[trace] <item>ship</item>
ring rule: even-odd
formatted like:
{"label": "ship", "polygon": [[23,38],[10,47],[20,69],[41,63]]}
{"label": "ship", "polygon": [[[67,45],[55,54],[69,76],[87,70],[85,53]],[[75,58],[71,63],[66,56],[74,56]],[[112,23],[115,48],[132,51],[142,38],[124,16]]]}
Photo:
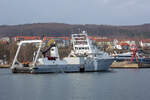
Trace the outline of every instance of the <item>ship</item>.
{"label": "ship", "polygon": [[[19,44],[11,69],[13,73],[37,73],[58,73],[63,72],[61,73],[80,72],[90,72],[107,71],[110,67],[114,60],[114,58],[110,56],[106,53],[102,51],[100,51],[93,45],[91,40],[88,37],[87,33],[84,30],[82,33],[76,34],[72,34],[71,38],[72,48],[71,52],[68,57],[64,57],[63,59],[60,59],[57,46],[55,42],[56,41],[50,41],[48,42],[48,46],[47,48],[43,50],[44,44],[42,40],[31,40],[21,41]],[[29,63],[22,64],[17,60],[21,47],[22,46],[26,44],[32,44],[36,44],[36,45],[38,49],[37,50],[34,54],[33,62],[29,64]]]}

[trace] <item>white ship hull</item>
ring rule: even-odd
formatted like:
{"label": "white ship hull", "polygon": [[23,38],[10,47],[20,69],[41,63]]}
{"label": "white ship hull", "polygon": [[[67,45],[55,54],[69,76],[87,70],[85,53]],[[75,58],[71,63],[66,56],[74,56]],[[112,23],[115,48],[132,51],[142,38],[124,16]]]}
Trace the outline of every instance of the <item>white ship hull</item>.
{"label": "white ship hull", "polygon": [[37,66],[31,69],[31,73],[64,73],[79,72],[94,72],[103,71],[107,71],[110,67],[110,66],[114,60],[112,59],[101,59],[97,60],[97,66],[95,66],[94,62],[91,62],[91,64],[75,64],[59,65],[43,65]]}
{"label": "white ship hull", "polygon": [[[57,46],[56,45],[52,43],[47,49],[42,51],[42,53],[43,57],[39,58],[40,53],[43,43],[41,40],[28,41],[24,41],[20,42],[18,49],[16,54],[11,68],[14,73],[53,73],[57,73],[61,72],[65,73],[74,72],[91,72],[104,71],[108,70],[111,64],[113,63],[114,59],[105,53],[103,52],[96,52],[97,50],[96,48],[95,50],[91,43],[86,34],[78,34],[78,35],[72,35],[75,36],[73,44],[74,52],[70,53],[70,56],[65,58],[62,60],[60,59]],[[35,57],[33,63],[29,64],[22,64],[17,61],[18,54],[22,45],[26,43],[39,43],[39,47]],[[48,53],[46,57],[46,54],[48,52],[50,52],[51,55],[49,57]],[[81,36],[80,39],[79,38],[79,36]],[[82,56],[80,55],[84,55],[85,56]],[[78,54],[76,55],[75,52],[76,53]],[[76,56],[78,55],[79,55],[81,56]],[[78,36],[78,38],[76,37],[77,36]]]}

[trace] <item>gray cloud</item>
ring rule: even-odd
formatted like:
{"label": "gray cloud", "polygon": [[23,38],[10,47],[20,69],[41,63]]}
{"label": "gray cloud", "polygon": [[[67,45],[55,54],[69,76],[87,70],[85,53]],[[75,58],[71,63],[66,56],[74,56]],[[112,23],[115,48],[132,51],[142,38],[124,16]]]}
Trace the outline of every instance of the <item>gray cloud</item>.
{"label": "gray cloud", "polygon": [[150,7],[150,1],[148,0],[0,0],[0,24],[22,24],[27,23],[48,22],[61,22],[73,24],[108,24],[119,25],[138,24],[149,23],[150,21],[150,15],[149,11]]}

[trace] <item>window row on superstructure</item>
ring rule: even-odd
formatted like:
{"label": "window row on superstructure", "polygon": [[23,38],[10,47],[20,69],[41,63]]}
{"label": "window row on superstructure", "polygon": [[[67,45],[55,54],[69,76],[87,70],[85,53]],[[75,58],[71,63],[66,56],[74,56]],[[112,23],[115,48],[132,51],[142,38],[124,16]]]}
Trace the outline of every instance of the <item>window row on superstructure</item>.
{"label": "window row on superstructure", "polygon": [[89,50],[89,47],[75,47],[76,50]]}
{"label": "window row on superstructure", "polygon": [[83,45],[87,45],[87,41],[76,41],[75,40],[74,45],[78,45],[82,44]]}

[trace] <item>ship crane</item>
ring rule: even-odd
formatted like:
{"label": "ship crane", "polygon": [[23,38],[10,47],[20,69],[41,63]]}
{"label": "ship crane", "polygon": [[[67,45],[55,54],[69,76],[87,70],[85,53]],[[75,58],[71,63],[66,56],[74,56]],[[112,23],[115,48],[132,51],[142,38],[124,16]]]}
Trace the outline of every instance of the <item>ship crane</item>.
{"label": "ship crane", "polygon": [[[56,58],[59,58],[58,54],[58,50],[56,50],[56,45],[54,40],[52,39],[53,40],[49,40],[46,44],[44,48],[45,48],[47,49],[41,51],[44,58],[47,57],[49,61],[50,60],[56,60]],[[46,55],[50,50],[50,55],[52,56]],[[48,48],[46,48],[46,47],[47,47]],[[55,51],[55,52],[54,53],[54,51]]]}
{"label": "ship crane", "polygon": [[132,63],[133,61],[134,56],[136,60],[136,62],[138,62],[137,55],[136,56],[137,50],[137,49],[136,45],[132,45],[131,48],[132,54],[130,62]]}

